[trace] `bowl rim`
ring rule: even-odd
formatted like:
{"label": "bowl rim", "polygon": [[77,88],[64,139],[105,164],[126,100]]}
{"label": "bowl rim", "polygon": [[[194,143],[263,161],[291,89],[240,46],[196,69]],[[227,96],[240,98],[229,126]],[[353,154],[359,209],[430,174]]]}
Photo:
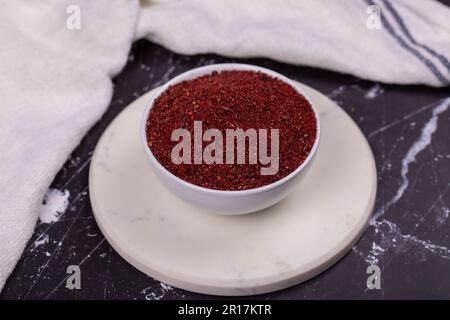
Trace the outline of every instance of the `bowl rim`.
{"label": "bowl rim", "polygon": [[[194,191],[223,196],[244,196],[259,193],[266,192],[288,182],[300,173],[312,160],[317,150],[319,144],[321,131],[319,115],[312,101],[299,85],[285,76],[270,69],[250,64],[236,63],[219,63],[193,68],[178,75],[171,79],[155,90],[150,99],[147,103],[141,120],[140,131],[141,141],[148,157],[152,164],[158,168],[162,173],[183,186]],[[193,184],[178,177],[163,166],[156,158],[148,145],[146,130],[147,121],[155,100],[171,86],[180,82],[193,79],[210,74],[215,71],[219,72],[224,71],[230,71],[232,70],[261,72],[278,79],[290,85],[308,101],[315,115],[316,123],[316,136],[315,141],[306,159],[293,171],[286,176],[269,184],[260,187],[242,190],[221,190],[208,188]]]}

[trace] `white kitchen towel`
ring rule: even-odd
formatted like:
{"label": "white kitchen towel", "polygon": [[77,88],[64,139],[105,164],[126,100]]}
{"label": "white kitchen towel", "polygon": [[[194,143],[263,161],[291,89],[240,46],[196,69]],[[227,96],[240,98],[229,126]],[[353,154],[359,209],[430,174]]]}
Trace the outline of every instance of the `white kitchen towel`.
{"label": "white kitchen towel", "polygon": [[228,0],[190,0],[178,1],[147,1],[141,10],[141,16],[138,28],[138,35],[159,43],[176,52],[190,54],[211,52],[236,57],[269,57],[279,61],[316,67],[352,74],[362,78],[397,84],[424,84],[434,86],[448,86],[450,81],[450,9],[436,1],[430,0]]}
{"label": "white kitchen towel", "polygon": [[[109,103],[112,92],[111,78],[120,71],[124,64],[133,38],[146,37],[177,52],[188,54],[210,52],[239,57],[268,57],[285,62],[329,69],[389,83],[440,86],[448,85],[450,77],[450,10],[433,0],[235,0],[141,1],[140,16],[138,0],[0,0],[0,246],[0,291],[19,258],[34,228],[43,197],[53,178],[86,132],[101,116]],[[381,29],[377,28],[376,9],[381,9]],[[77,10],[80,18],[78,30]]]}
{"label": "white kitchen towel", "polygon": [[[135,26],[139,12],[138,2],[126,0],[51,0],[47,1],[5,0],[0,3],[0,291],[19,258],[33,231],[44,195],[55,175],[87,131],[100,117],[108,105],[112,95],[111,77],[118,73],[125,64],[134,35]],[[81,20],[77,19],[77,9],[81,12]],[[77,21],[81,21],[80,29],[76,29]]]}

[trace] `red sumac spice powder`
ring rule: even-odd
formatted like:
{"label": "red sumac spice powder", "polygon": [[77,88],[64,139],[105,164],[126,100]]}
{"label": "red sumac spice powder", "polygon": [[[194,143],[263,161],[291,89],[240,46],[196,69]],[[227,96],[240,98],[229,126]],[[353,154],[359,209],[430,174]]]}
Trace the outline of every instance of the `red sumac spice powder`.
{"label": "red sumac spice powder", "polygon": [[[178,177],[193,184],[211,189],[226,190],[243,190],[255,188],[270,184],[286,176],[302,164],[311,150],[316,138],[317,120],[309,102],[290,85],[278,79],[261,72],[232,70],[217,72],[173,85],[166,90],[155,100],[147,121],[146,128],[148,145],[156,159],[169,171]],[[225,129],[268,129],[279,129],[279,169],[275,175],[261,175],[260,169],[267,166],[260,163],[250,165],[248,161],[244,164],[209,164],[203,163],[199,164],[173,163],[171,156],[172,148],[179,143],[171,140],[173,131],[180,128],[187,129],[194,140],[194,121],[202,121],[203,130],[213,128],[221,130],[225,138]],[[210,143],[203,141],[203,149]],[[249,159],[247,147],[246,159]],[[268,145],[270,155],[270,138]]]}

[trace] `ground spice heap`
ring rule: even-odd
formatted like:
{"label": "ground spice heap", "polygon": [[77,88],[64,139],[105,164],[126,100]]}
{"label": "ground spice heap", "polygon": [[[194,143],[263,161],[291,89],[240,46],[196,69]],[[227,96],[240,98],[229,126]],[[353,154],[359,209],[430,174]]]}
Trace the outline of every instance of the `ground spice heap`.
{"label": "ground spice heap", "polygon": [[[211,189],[226,190],[243,190],[255,188],[270,184],[288,175],[304,162],[312,148],[316,137],[317,123],[314,113],[308,101],[289,84],[260,72],[236,71],[217,72],[173,85],[157,98],[149,114],[146,127],[148,144],[154,156],[166,169],[178,177],[193,184]],[[171,157],[172,148],[179,142],[171,141],[172,132],[180,127],[190,131],[193,140],[194,121],[202,121],[204,130],[214,128],[221,130],[225,138],[225,129],[269,129],[279,129],[279,171],[273,175],[261,175],[260,168],[267,165],[257,164],[221,164],[173,164]],[[203,141],[203,148],[210,143]],[[270,153],[270,141],[268,144]]]}

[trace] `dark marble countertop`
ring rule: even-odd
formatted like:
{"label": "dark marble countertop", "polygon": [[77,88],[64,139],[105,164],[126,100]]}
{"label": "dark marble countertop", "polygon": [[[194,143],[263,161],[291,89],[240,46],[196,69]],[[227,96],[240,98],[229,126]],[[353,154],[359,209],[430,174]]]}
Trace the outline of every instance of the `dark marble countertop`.
{"label": "dark marble countertop", "polygon": [[[438,89],[421,86],[398,86],[375,83],[350,76],[312,68],[294,66],[265,59],[234,59],[211,55],[186,56],[175,54],[159,46],[146,41],[138,41],[134,46],[125,69],[114,80],[114,94],[110,107],[102,118],[89,132],[56,177],[51,188],[65,194],[69,202],[64,214],[55,222],[49,224],[39,223],[21,259],[0,295],[2,299],[185,299],[202,298],[209,299],[214,297],[192,293],[163,285],[135,269],[118,255],[105,240],[94,219],[88,196],[88,174],[91,157],[99,137],[115,116],[133,100],[176,75],[197,66],[225,62],[243,62],[267,67],[319,90],[335,101],[348,112],[367,137],[376,159],[378,174],[378,191],[374,213],[377,217],[374,224],[369,226],[356,246],[336,265],[313,279],[291,288],[260,296],[264,299],[332,299],[450,298],[450,179],[450,109],[442,105],[442,100],[450,95],[448,88]],[[66,268],[70,265],[79,265],[82,271],[82,288],[76,291],[65,288]],[[381,290],[367,290],[367,266],[373,263],[381,267]]]}

